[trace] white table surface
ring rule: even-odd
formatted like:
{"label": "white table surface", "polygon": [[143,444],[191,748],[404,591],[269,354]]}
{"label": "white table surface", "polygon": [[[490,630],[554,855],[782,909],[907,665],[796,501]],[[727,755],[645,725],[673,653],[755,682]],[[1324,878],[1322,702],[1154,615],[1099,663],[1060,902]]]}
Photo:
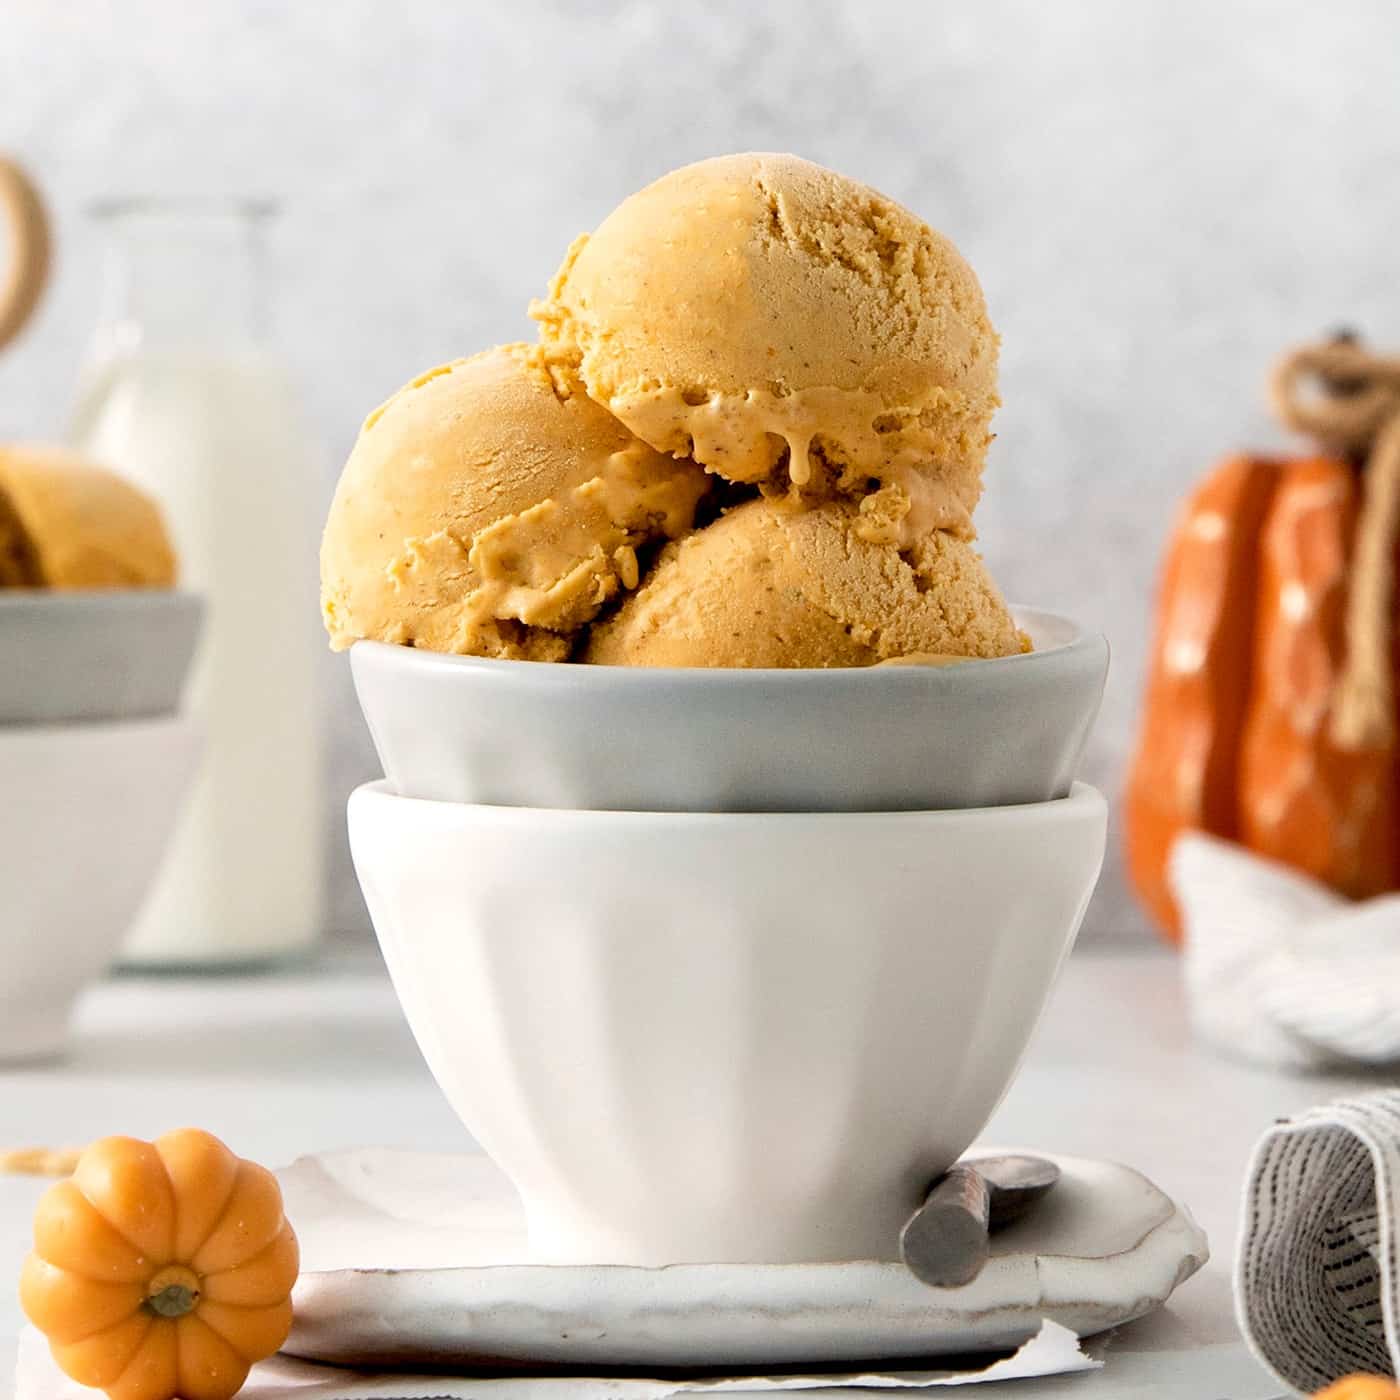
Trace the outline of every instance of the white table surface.
{"label": "white table surface", "polygon": [[[82,1008],[74,1052],[62,1063],[0,1073],[0,1146],[69,1145],[114,1132],[149,1137],[183,1124],[206,1127],[255,1160],[279,1164],[306,1152],[371,1143],[460,1151],[473,1146],[426,1072],[376,958],[340,956],[315,969],[257,977],[115,979],[92,992]],[[1174,962],[1164,953],[1081,956],[1071,961],[1021,1075],[984,1136],[989,1142],[1116,1158],[1140,1168],[1190,1208],[1210,1236],[1214,1259],[1160,1314],[1120,1330],[1100,1373],[977,1388],[978,1398],[1076,1396],[1089,1400],[1271,1400],[1280,1393],[1243,1348],[1233,1321],[1229,1277],[1243,1173],[1252,1144],[1272,1119],[1378,1081],[1355,1078],[1290,1078],[1230,1062],[1194,1045],[1189,1037]],[[0,1397],[9,1397],[14,1339],[22,1320],[11,1285],[25,1250],[33,1207],[46,1182],[0,1176]]]}

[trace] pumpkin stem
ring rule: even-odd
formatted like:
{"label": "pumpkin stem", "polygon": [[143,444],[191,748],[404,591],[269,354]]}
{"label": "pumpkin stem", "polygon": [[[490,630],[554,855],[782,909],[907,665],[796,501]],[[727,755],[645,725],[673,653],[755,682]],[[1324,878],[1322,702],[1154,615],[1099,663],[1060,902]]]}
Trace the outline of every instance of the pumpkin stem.
{"label": "pumpkin stem", "polygon": [[158,1316],[172,1319],[185,1316],[197,1306],[201,1290],[201,1281],[193,1271],[181,1265],[173,1265],[161,1270],[149,1281],[144,1306]]}
{"label": "pumpkin stem", "polygon": [[[1392,658],[1394,557],[1400,534],[1400,358],[1377,356],[1362,348],[1353,337],[1336,337],[1328,344],[1296,350],[1279,363],[1270,384],[1276,413],[1287,426],[1319,439],[1329,450],[1367,461],[1346,612],[1346,658],[1332,701],[1331,734],[1338,747],[1351,750],[1384,746],[1394,739],[1396,723]],[[1310,377],[1322,393],[1304,394],[1300,383]]]}

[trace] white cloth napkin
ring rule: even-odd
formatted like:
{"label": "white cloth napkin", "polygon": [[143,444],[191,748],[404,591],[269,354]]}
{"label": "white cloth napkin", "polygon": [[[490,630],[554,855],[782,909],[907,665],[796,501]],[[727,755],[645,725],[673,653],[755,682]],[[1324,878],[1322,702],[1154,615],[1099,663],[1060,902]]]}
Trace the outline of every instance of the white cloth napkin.
{"label": "white cloth napkin", "polygon": [[1169,879],[1183,917],[1185,978],[1192,1019],[1200,1036],[1234,1054],[1282,1068],[1314,1070],[1348,1064],[1387,1064],[1400,1060],[1400,894],[1354,903],[1300,873],[1215,838],[1193,833],[1178,838],[1170,860]]}
{"label": "white cloth napkin", "polygon": [[[969,1369],[895,1370],[874,1372],[759,1375],[664,1379],[641,1377],[500,1377],[476,1378],[357,1372],[278,1356],[254,1368],[239,1400],[477,1400],[487,1392],[504,1400],[573,1400],[583,1396],[622,1400],[662,1400],[680,1393],[809,1389],[831,1387],[874,1389],[925,1389],[983,1383],[1096,1369],[1104,1363],[1084,1352],[1073,1332],[1047,1319],[1038,1335],[1010,1357]],[[16,1368],[14,1400],[92,1400],[96,1393],[68,1380],[57,1368],[42,1337],[31,1327],[21,1334]]]}
{"label": "white cloth napkin", "polygon": [[1256,1148],[1246,1183],[1242,1231],[1236,1266],[1236,1300],[1241,1328],[1258,1359],[1288,1386],[1311,1393],[1354,1371],[1396,1375],[1400,1361],[1400,1090],[1385,1090],[1316,1108],[1272,1127]]}

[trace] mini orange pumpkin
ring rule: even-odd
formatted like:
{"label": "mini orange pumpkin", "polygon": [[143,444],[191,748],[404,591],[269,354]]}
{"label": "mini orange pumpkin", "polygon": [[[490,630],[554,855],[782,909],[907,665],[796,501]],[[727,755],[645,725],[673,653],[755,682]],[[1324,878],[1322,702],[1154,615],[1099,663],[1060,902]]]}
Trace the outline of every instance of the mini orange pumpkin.
{"label": "mini orange pumpkin", "polygon": [[[1334,454],[1287,460],[1236,456],[1219,466],[1189,498],[1169,544],[1159,592],[1158,627],[1151,654],[1138,748],[1130,770],[1124,806],[1129,873],[1146,907],[1172,940],[1181,935],[1166,872],[1171,846],[1182,830],[1205,830],[1293,866],[1351,896],[1365,897],[1400,887],[1400,763],[1394,719],[1395,674],[1394,561],[1400,525],[1400,363],[1337,343],[1296,353],[1282,363],[1273,386],[1281,417],[1321,440]],[[1310,375],[1322,382],[1324,399],[1301,399],[1299,382]],[[1365,469],[1345,454],[1361,455],[1372,452]]]}
{"label": "mini orange pumpkin", "polygon": [[56,1362],[75,1381],[104,1390],[114,1400],[228,1400],[242,1387],[252,1363],[276,1352],[288,1335],[292,1315],[290,1295],[299,1267],[298,1242],[284,1215],[279,1185],[265,1168],[238,1158],[218,1139],[200,1130],[180,1130],[149,1143],[123,1137],[104,1138],[83,1152],[72,1178],[51,1188],[39,1203],[34,1224],[34,1250],[22,1268],[21,1301],[28,1318],[47,1336]]}

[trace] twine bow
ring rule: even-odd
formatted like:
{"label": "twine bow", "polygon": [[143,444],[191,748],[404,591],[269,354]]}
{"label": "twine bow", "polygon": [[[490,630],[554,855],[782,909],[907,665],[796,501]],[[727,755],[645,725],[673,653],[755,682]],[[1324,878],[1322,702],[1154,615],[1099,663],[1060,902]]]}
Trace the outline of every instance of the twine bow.
{"label": "twine bow", "polygon": [[0,266],[0,349],[16,336],[33,313],[45,286],[50,262],[49,222],[38,189],[21,168],[12,161],[0,155],[0,248],[9,243],[8,266]]}
{"label": "twine bow", "polygon": [[1331,451],[1365,463],[1362,501],[1355,541],[1345,620],[1346,657],[1332,702],[1331,737],[1340,748],[1355,749],[1384,746],[1394,739],[1396,724],[1392,650],[1395,556],[1400,530],[1400,358],[1375,355],[1345,336],[1330,343],[1300,348],[1286,356],[1275,369],[1269,388],[1275,411],[1286,426],[1316,439]]}

